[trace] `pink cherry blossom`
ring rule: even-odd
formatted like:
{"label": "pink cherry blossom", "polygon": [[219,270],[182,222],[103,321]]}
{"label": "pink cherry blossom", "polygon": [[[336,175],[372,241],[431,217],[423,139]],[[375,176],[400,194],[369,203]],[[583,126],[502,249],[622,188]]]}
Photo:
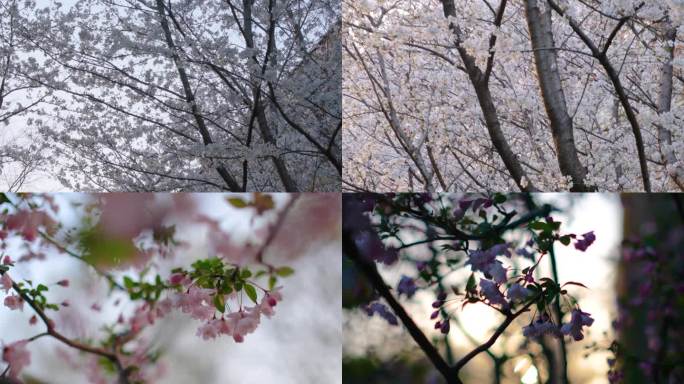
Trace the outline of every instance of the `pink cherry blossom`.
{"label": "pink cherry blossom", "polygon": [[259,305],[259,309],[266,317],[270,318],[275,313],[274,308],[278,302],[282,300],[282,296],[280,292],[280,287],[274,290],[265,294],[260,304]]}
{"label": "pink cherry blossom", "polygon": [[8,374],[10,378],[17,378],[23,369],[31,363],[31,358],[30,353],[27,349],[28,340],[21,340],[5,346],[3,349],[3,353],[2,358],[9,366]]}
{"label": "pink cherry blossom", "polygon": [[214,320],[208,322],[201,325],[197,330],[196,335],[204,340],[213,339],[217,337],[219,333],[219,331]]}
{"label": "pink cherry blossom", "polygon": [[33,241],[37,238],[39,229],[41,227],[47,228],[49,233],[53,228],[55,223],[45,212],[39,211],[31,211],[23,210],[7,216],[5,223],[7,230],[19,232],[26,241]]}
{"label": "pink cherry blossom", "polygon": [[0,283],[5,291],[5,293],[8,293],[11,288],[12,290],[12,281],[8,273],[4,273],[0,279]]}
{"label": "pink cherry blossom", "polygon": [[230,313],[227,317],[230,327],[233,331],[232,335],[235,341],[239,343],[244,341],[244,335],[251,333],[256,329],[259,324],[259,311],[257,310],[248,308],[237,312]]}
{"label": "pink cherry blossom", "polygon": [[15,294],[8,296],[4,299],[4,305],[12,310],[19,310],[23,311],[24,300],[18,295],[13,295]]}

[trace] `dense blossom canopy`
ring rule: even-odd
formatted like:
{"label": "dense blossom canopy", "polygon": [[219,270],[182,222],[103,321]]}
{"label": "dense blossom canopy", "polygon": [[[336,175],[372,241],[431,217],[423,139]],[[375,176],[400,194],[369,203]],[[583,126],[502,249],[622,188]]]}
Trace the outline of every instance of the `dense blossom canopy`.
{"label": "dense blossom canopy", "polygon": [[338,191],[341,172],[340,124],[341,48],[339,42],[339,3],[325,0],[288,1],[266,0],[234,1],[122,1],[83,0],[63,5],[59,2],[3,0],[0,4],[0,52],[0,77],[7,90],[0,89],[0,120],[34,138],[24,149],[48,161],[46,170],[67,189],[104,191],[194,191],[217,190],[244,191]]}
{"label": "dense blossom canopy", "polygon": [[684,5],[681,1],[638,0],[560,0],[488,1],[436,0],[402,1],[369,0],[344,2],[344,130],[345,188],[350,190],[385,191],[408,190],[420,191],[541,190],[682,190],[683,182],[684,124],[681,40]]}

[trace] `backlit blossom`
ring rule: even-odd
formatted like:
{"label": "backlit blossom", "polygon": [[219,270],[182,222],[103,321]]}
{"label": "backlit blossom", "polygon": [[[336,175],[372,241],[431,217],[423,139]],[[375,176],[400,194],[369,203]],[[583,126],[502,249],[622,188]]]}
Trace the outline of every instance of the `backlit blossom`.
{"label": "backlit blossom", "polygon": [[468,261],[465,263],[471,265],[472,271],[480,271],[488,275],[499,284],[504,283],[507,279],[506,274],[506,270],[500,261],[496,259],[497,256],[502,255],[507,257],[511,257],[511,253],[508,244],[504,243],[497,244],[486,250],[475,250],[470,252]]}
{"label": "backlit blossom", "polygon": [[523,300],[527,298],[532,292],[528,289],[519,284],[513,284],[508,288],[507,295],[508,299],[514,302]]}
{"label": "backlit blossom", "polygon": [[556,337],[560,337],[561,333],[558,326],[552,322],[550,320],[547,315],[542,315],[533,322],[527,326],[523,327],[523,335],[530,338],[538,338],[545,335],[550,335]]}
{"label": "backlit blossom", "polygon": [[494,305],[500,304],[502,305],[506,305],[508,304],[503,295],[499,290],[498,286],[494,282],[489,280],[481,279],[480,282],[481,292],[490,303]]}
{"label": "backlit blossom", "polygon": [[403,294],[410,298],[414,295],[417,289],[416,285],[414,280],[408,276],[402,275],[397,287],[397,291],[399,295]]}
{"label": "backlit blossom", "polygon": [[576,249],[582,251],[582,252],[587,251],[588,247],[592,245],[596,238],[592,230],[590,232],[583,234],[581,239],[576,240],[575,244],[574,245]]}
{"label": "backlit blossom", "polygon": [[578,309],[573,309],[570,322],[565,324],[561,328],[561,332],[565,335],[571,335],[574,340],[578,341],[584,338],[582,331],[583,325],[588,327],[593,324],[594,320],[589,313],[584,312]]}
{"label": "backlit blossom", "polygon": [[397,317],[392,313],[391,313],[389,308],[383,304],[378,302],[375,302],[363,307],[369,317],[377,313],[381,317],[385,319],[389,324],[394,325],[398,325]]}

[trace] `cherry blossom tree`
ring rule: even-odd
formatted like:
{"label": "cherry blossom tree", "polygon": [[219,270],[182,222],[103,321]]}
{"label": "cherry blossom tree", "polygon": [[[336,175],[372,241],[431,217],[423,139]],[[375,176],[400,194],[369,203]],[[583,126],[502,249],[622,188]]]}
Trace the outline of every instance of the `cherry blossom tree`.
{"label": "cherry blossom tree", "polygon": [[[593,231],[577,234],[564,232],[562,223],[554,219],[554,209],[549,205],[537,205],[532,195],[460,195],[404,194],[390,195],[356,194],[344,197],[343,252],[370,287],[371,292],[363,296],[367,302],[358,304],[368,315],[382,317],[391,325],[404,327],[415,343],[447,383],[462,383],[462,370],[478,355],[485,354],[492,359],[497,383],[501,382],[503,365],[512,355],[498,355],[490,348],[512,332],[524,336],[522,344],[513,349],[546,360],[549,382],[567,382],[566,343],[581,341],[594,322],[590,313],[583,311],[576,295],[587,286],[575,281],[559,281],[555,251],[559,247],[572,247],[583,253],[597,240]],[[459,356],[447,336],[454,325],[468,334],[458,320],[458,311],[468,305],[483,305],[498,313],[499,323],[483,342],[469,336],[475,347]],[[419,292],[426,293],[434,298],[429,319],[440,336],[436,336],[419,324],[425,322],[410,314],[406,303]],[[398,265],[403,265],[401,278],[390,277],[389,271]],[[542,345],[542,352],[534,352],[533,344]],[[545,264],[550,266],[548,275],[541,272]],[[431,252],[416,251],[427,246]]]}
{"label": "cherry blossom tree", "polygon": [[344,119],[345,189],[359,191],[479,191],[483,190],[660,191],[682,191],[682,85],[679,30],[684,12],[680,1],[584,0],[465,1],[451,0],[344,2]]}
{"label": "cherry blossom tree", "polygon": [[216,190],[241,191],[339,191],[341,168],[340,135],[341,123],[340,82],[339,6],[332,0],[279,1],[275,0],[186,2],[85,0],[63,5],[58,2],[31,2],[16,16],[22,19],[14,32],[28,43],[21,54],[24,62],[14,71],[47,94],[49,106],[27,116],[42,157],[50,160],[52,174],[68,189],[102,191],[195,191]]}
{"label": "cherry blossom tree", "polygon": [[[286,264],[274,264],[272,260],[294,260],[313,244],[326,242],[339,234],[340,208],[338,195],[332,194],[283,195],[278,196],[256,193],[252,195],[224,195],[212,200],[210,204],[223,204],[244,212],[240,220],[245,233],[227,230],[225,219],[207,212],[206,195],[178,194],[26,195],[3,194],[0,234],[2,253],[0,269],[0,293],[3,297],[3,309],[20,312],[36,331],[34,336],[17,340],[8,332],[2,332],[2,379],[14,382],[21,379],[22,371],[31,364],[30,344],[41,338],[54,338],[65,348],[60,350],[67,364],[79,367],[92,383],[139,383],[155,381],[164,373],[159,364],[164,355],[150,341],[149,329],[157,322],[173,313],[182,314],[197,325],[196,335],[204,340],[222,338],[239,343],[249,343],[249,335],[258,331],[259,324],[277,315],[277,309],[284,297],[281,290],[294,270]],[[76,289],[68,279],[53,281],[37,281],[24,266],[37,263],[58,262],[60,257],[75,258],[92,273],[91,279],[107,287],[105,296],[90,295],[92,313],[114,313],[112,320],[102,324],[97,336],[86,337],[61,313],[73,304],[69,300],[55,301],[53,292]],[[197,251],[180,232],[204,233],[204,254],[193,256]],[[73,226],[61,213],[65,210],[78,218]],[[220,212],[220,207],[213,206],[213,212]]]}
{"label": "cherry blossom tree", "polygon": [[16,1],[8,1],[0,4],[0,124],[4,127],[0,145],[0,177],[3,191],[14,191],[19,190],[34,176],[37,169],[43,165],[40,157],[36,154],[37,148],[26,144],[26,140],[20,140],[26,130],[9,124],[13,121],[21,122],[23,116],[43,105],[49,93],[47,90],[39,90],[39,85],[19,74],[23,59],[22,54],[28,47],[28,43],[19,32],[23,22],[22,13],[32,6]]}

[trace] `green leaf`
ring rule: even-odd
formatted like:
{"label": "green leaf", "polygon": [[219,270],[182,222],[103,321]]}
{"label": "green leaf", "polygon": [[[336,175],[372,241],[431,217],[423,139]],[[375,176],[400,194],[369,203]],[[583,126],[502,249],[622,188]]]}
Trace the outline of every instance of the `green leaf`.
{"label": "green leaf", "polygon": [[474,273],[471,273],[466,285],[466,291],[469,292],[473,291],[475,289],[476,285],[476,283]]}
{"label": "green leaf", "polygon": [[240,276],[242,279],[246,279],[252,276],[252,272],[248,269],[243,269],[240,274]]}
{"label": "green leaf", "polygon": [[549,229],[549,225],[546,223],[539,221],[535,221],[528,224],[528,228],[535,230],[545,231],[545,230]]}
{"label": "green leaf", "polygon": [[294,272],[295,271],[291,268],[286,266],[278,268],[275,271],[276,274],[281,277],[287,277],[293,274]]}
{"label": "green leaf", "polygon": [[244,286],[244,290],[248,297],[255,303],[257,303],[257,295],[256,290],[253,286],[249,284],[245,284]]}
{"label": "green leaf", "polygon": [[496,193],[494,196],[494,199],[493,199],[496,204],[500,204],[504,203],[507,199],[506,195],[500,193]]}
{"label": "green leaf", "polygon": [[565,235],[565,236],[560,237],[559,240],[562,244],[566,246],[570,244],[571,240],[571,237],[569,235]]}
{"label": "green leaf", "polygon": [[213,303],[217,310],[224,314],[225,311],[225,300],[224,295],[220,294],[216,294],[213,299]]}
{"label": "green leaf", "polygon": [[249,206],[250,205],[241,198],[237,197],[233,197],[231,198],[227,198],[228,203],[232,205],[234,207],[240,209],[245,208]]}
{"label": "green leaf", "polygon": [[84,251],[83,259],[89,264],[98,267],[110,267],[127,263],[131,261],[138,255],[138,251],[132,239],[111,237],[98,229],[90,229],[81,233],[80,239],[80,243]]}
{"label": "green leaf", "polygon": [[277,283],[277,277],[273,276],[270,276],[269,279],[268,284],[269,290],[272,290],[275,286]]}
{"label": "green leaf", "polygon": [[126,276],[124,276],[123,280],[125,288],[129,289],[129,290],[133,288],[135,284],[135,283],[130,277]]}

